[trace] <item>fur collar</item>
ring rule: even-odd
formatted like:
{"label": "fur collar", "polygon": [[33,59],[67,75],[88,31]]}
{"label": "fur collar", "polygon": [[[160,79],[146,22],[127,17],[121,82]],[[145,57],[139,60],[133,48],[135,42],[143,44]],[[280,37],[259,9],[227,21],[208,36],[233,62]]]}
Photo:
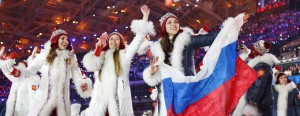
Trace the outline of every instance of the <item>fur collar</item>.
{"label": "fur collar", "polygon": [[277,115],[280,116],[286,116],[287,114],[288,97],[289,92],[293,90],[295,87],[296,89],[296,85],[292,82],[291,82],[286,85],[278,85],[280,84],[275,85],[275,89],[278,93],[277,106]]}
{"label": "fur collar", "polygon": [[[177,36],[175,41],[174,44],[174,48],[172,52],[170,58],[171,56],[171,61],[172,67],[173,67],[179,70],[179,71],[183,72],[184,70],[182,66],[183,53],[184,47],[188,45],[190,43],[191,39],[190,35],[194,34],[193,30],[187,27],[181,29],[184,31],[182,32]],[[157,56],[159,57],[159,61],[162,62],[165,60],[165,55],[162,49],[160,42],[162,38],[161,38],[150,47],[152,52],[153,56]]]}
{"label": "fur collar", "polygon": [[283,93],[281,92],[285,91],[289,92],[295,88],[296,88],[296,87],[295,83],[291,81],[291,82],[285,85],[276,84],[275,86],[275,90],[280,93]]}
{"label": "fur collar", "polygon": [[265,63],[271,66],[272,67],[274,67],[277,63],[278,65],[279,61],[273,54],[267,53],[261,56],[256,56],[255,58],[251,59],[250,60],[248,63],[249,66],[253,68],[253,67],[259,63]]}
{"label": "fur collar", "polygon": [[57,49],[55,50],[56,52],[58,57],[60,57],[64,59],[70,58],[74,55],[68,50],[61,50]]}

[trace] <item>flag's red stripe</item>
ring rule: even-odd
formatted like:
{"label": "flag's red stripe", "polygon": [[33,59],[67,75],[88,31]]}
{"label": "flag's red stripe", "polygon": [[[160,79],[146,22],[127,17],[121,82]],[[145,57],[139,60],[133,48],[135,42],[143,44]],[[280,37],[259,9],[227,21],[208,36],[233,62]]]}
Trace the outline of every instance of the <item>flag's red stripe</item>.
{"label": "flag's red stripe", "polygon": [[174,114],[172,111],[172,106],[168,111],[168,115],[173,116],[182,116],[180,115],[189,116],[197,116],[201,115],[206,116],[223,116],[221,115],[227,116],[231,113],[238,102],[240,98],[248,89],[255,81],[258,77],[258,75],[255,70],[254,70],[250,67],[243,61],[239,58],[237,58],[236,65],[237,63],[236,70],[236,75],[219,87],[215,90],[210,93],[206,96],[188,107],[187,108],[182,114]]}

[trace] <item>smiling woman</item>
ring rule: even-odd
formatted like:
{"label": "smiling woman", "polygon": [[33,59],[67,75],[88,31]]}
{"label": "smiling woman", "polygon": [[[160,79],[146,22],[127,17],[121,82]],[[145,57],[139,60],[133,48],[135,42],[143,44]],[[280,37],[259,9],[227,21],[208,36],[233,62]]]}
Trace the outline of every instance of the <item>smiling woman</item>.
{"label": "smiling woman", "polygon": [[131,62],[133,58],[144,39],[147,34],[154,34],[153,26],[153,22],[148,22],[148,18],[150,11],[149,7],[145,5],[140,8],[143,14],[143,20],[136,20],[132,21],[131,29],[136,34],[129,46],[125,47],[124,39],[122,35],[118,32],[114,32],[108,35],[104,32],[101,36],[101,38],[96,44],[96,50],[88,53],[84,56],[83,60],[83,64],[85,68],[89,71],[94,71],[95,81],[92,98],[88,108],[80,114],[83,116],[105,116],[107,113],[111,116],[134,116],[133,111],[131,93],[129,81],[129,70]]}
{"label": "smiling woman", "polygon": [[[198,48],[211,45],[215,40],[220,31],[211,32],[205,35],[195,35],[192,29],[188,28],[181,28],[179,24],[179,20],[176,15],[171,13],[167,13],[161,17],[160,21],[161,31],[161,38],[157,41],[150,45],[151,52],[155,58],[150,61],[150,66],[144,70],[143,74],[143,78],[146,83],[150,86],[157,86],[158,90],[161,91],[158,96],[159,98],[160,105],[156,106],[157,109],[155,113],[157,115],[167,115],[167,111],[165,108],[165,103],[163,93],[163,84],[161,84],[162,80],[160,69],[158,62],[162,62],[171,66],[179,71],[185,75],[183,76],[195,76],[196,72],[195,73],[194,58],[194,52],[196,48]],[[238,15],[237,18],[238,25],[237,28],[241,28],[241,27],[248,19],[249,15],[241,13],[243,14]]]}
{"label": "smiling woman", "polygon": [[298,115],[297,112],[299,112],[298,108],[295,108],[300,104],[298,104],[300,101],[300,95],[299,91],[296,87],[295,83],[288,79],[286,74],[282,72],[278,72],[276,76],[276,85],[274,86],[275,94],[274,96],[276,105],[274,111],[278,111],[276,112],[278,116],[294,116]]}
{"label": "smiling woman", "polygon": [[32,62],[27,68],[9,67],[9,69],[14,69],[9,73],[17,79],[28,78],[40,71],[42,76],[40,86],[37,90],[36,95],[30,102],[28,115],[38,115],[65,116],[69,116],[71,113],[69,93],[69,89],[70,79],[72,79],[75,84],[77,91],[81,97],[86,98],[91,94],[92,84],[91,79],[83,77],[77,63],[77,60],[75,56],[71,46],[68,38],[68,34],[63,30],[60,29],[53,32],[50,38],[50,45],[46,44],[44,49]]}

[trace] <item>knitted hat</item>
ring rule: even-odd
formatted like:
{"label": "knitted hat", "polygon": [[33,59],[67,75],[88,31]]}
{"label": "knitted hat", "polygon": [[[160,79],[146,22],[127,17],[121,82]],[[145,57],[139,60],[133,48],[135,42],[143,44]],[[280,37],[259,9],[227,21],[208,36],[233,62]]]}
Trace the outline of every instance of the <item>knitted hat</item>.
{"label": "knitted hat", "polygon": [[103,49],[103,51],[107,51],[109,48],[109,38],[113,35],[117,35],[120,39],[120,43],[119,50],[124,49],[125,49],[124,37],[119,33],[117,32],[112,32],[111,35],[110,33],[106,39],[106,45]]}
{"label": "knitted hat", "polygon": [[[64,30],[60,29],[56,30],[52,33],[52,34],[50,38],[51,45],[50,45],[52,49],[57,49],[58,47],[58,39],[63,35],[69,36],[68,35]],[[68,38],[69,45],[68,43],[67,49],[71,51],[72,50],[71,43]]]}
{"label": "knitted hat", "polygon": [[260,41],[255,42],[252,47],[251,52],[249,55],[249,58],[254,58],[256,56],[265,54],[265,53],[269,52],[269,50],[271,46],[269,43],[263,40],[258,40]]}
{"label": "knitted hat", "polygon": [[258,41],[253,44],[254,50],[256,50],[258,53],[263,54],[269,52],[269,50],[271,46],[269,43],[263,40],[260,40]]}
{"label": "knitted hat", "polygon": [[[170,13],[166,13],[165,15],[161,17],[160,21],[161,31],[161,35],[164,36],[167,34],[166,29],[166,23],[169,18],[175,18],[177,21],[178,19],[174,14]],[[178,32],[182,32],[182,30],[181,30]]]}

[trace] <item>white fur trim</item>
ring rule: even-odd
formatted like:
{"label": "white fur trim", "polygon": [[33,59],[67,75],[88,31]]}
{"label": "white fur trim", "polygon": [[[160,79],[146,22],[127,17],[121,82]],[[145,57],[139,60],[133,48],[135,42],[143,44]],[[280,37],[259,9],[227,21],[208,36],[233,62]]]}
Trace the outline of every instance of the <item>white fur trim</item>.
{"label": "white fur trim", "polygon": [[207,52],[209,50],[210,46],[204,46],[203,49]]}
{"label": "white fur trim", "polygon": [[293,90],[295,87],[296,89],[296,85],[292,82],[291,82],[286,85],[281,85],[279,84],[275,85],[275,89],[278,93],[277,106],[277,115],[280,116],[286,116],[287,114],[288,96],[289,92]]}
{"label": "white fur trim", "polygon": [[94,52],[96,51],[90,51],[90,52],[86,54],[83,58],[82,62],[84,67],[89,71],[97,71],[101,69],[103,67],[101,67],[103,63],[103,54],[101,53],[102,54],[98,57],[94,55]]}
{"label": "white fur trim", "polygon": [[[123,50],[119,50],[123,52],[121,53],[125,53],[125,57],[122,58],[124,58],[128,61],[131,61],[140,47],[140,46],[145,39],[144,38],[145,35],[142,33],[136,33],[135,38],[134,36],[133,40],[127,48]],[[131,62],[127,62],[125,63],[129,63]]]}
{"label": "white fur trim", "polygon": [[45,42],[43,46],[44,46],[44,49],[49,49],[50,51],[51,47],[51,43],[49,39],[47,42]]}
{"label": "white fur trim", "polygon": [[182,64],[183,54],[184,47],[188,45],[191,41],[190,35],[191,36],[193,34],[193,30],[189,28],[186,27],[181,29],[183,29],[183,32],[179,34],[176,38],[175,42],[174,43],[174,47],[171,57],[171,63],[172,67],[173,67],[182,72],[184,71]]}
{"label": "white fur trim", "polygon": [[142,55],[146,53],[148,47],[149,48],[153,43],[153,42],[148,40],[144,40],[140,46],[137,52],[139,54],[137,55]]}
{"label": "white fur trim", "polygon": [[271,66],[272,67],[279,63],[279,61],[274,55],[269,53],[265,53],[265,54],[261,56],[257,56],[252,59],[248,62],[248,64],[250,67],[254,67],[256,64],[261,63],[265,63]]}
{"label": "white fur trim", "polygon": [[152,116],[152,114],[153,114],[151,110],[146,110],[148,111],[144,111],[142,116]]}
{"label": "white fur trim", "polygon": [[131,32],[132,31],[135,33],[139,33],[143,35],[145,35],[149,34],[155,36],[153,35],[157,35],[156,34],[154,30],[154,26],[153,23],[149,21],[150,22],[147,22],[143,20],[133,20],[130,27],[131,28]]}
{"label": "white fur trim", "polygon": [[243,114],[246,115],[257,116],[261,116],[261,113],[260,115],[259,111],[256,110],[258,109],[253,106],[248,104],[246,104],[245,109],[244,107]]}
{"label": "white fur trim", "polygon": [[159,40],[155,42],[150,46],[150,49],[153,57],[154,56],[159,57],[158,61],[163,62],[165,58],[165,55],[161,47],[160,40]]}
{"label": "white fur trim", "polygon": [[74,103],[76,104],[72,104],[71,107],[71,116],[81,116],[79,114],[80,112],[81,104]]}
{"label": "white fur trim", "polygon": [[144,70],[143,74],[143,78],[146,83],[150,86],[152,86],[152,87],[157,85],[158,84],[162,81],[162,76],[161,78],[160,70],[157,71],[159,72],[157,72],[153,75],[152,76],[150,70],[151,70],[150,66]]}
{"label": "white fur trim", "polygon": [[6,60],[4,60],[0,59],[0,69],[2,70],[6,70],[7,69],[6,65],[6,61],[5,63]]}
{"label": "white fur trim", "polygon": [[244,93],[244,95],[240,98],[236,107],[231,116],[242,116],[244,107],[245,107],[246,103],[246,93]]}
{"label": "white fur trim", "polygon": [[7,59],[6,61],[5,59],[6,68],[9,69],[14,65],[16,64],[15,59]]}
{"label": "white fur trim", "polygon": [[238,56],[244,61],[248,58],[248,56],[251,52],[251,50],[249,49],[247,49],[247,53],[242,53]]}
{"label": "white fur trim", "polygon": [[[78,93],[82,98],[86,98],[90,97],[90,96],[92,92],[92,83],[91,79],[86,77],[85,79],[81,79],[76,82],[77,84],[76,85],[76,89]],[[86,84],[85,83],[88,85],[88,89],[84,92],[83,90],[82,92],[81,86],[82,84]]]}
{"label": "white fur trim", "polygon": [[150,97],[154,102],[157,98],[158,92],[156,86],[155,89],[153,89],[151,94]]}
{"label": "white fur trim", "polygon": [[13,83],[10,90],[9,96],[6,103],[6,111],[5,115],[8,116],[13,116],[14,112],[15,112],[15,108],[17,96],[17,92],[19,88],[19,84],[15,84]]}
{"label": "white fur trim", "polygon": [[49,39],[46,43],[44,43],[43,47],[44,45],[44,49],[41,50],[41,54],[43,52],[47,54],[48,54],[51,48],[51,43]]}
{"label": "white fur trim", "polygon": [[6,109],[5,116],[13,116],[15,109],[14,110],[15,104],[15,98],[11,98],[13,97],[17,97],[16,96],[12,96],[10,99],[9,97],[6,103]]}
{"label": "white fur trim", "polygon": [[26,76],[25,77],[26,73],[26,66],[22,63],[19,65],[14,67],[19,71],[20,71],[20,76],[18,77],[16,77],[12,75],[10,75],[10,72],[7,72],[3,71],[7,78],[12,82],[19,82],[25,80]]}
{"label": "white fur trim", "polygon": [[[31,55],[27,58],[27,62],[29,66],[31,62],[32,64],[32,62],[35,58],[37,56],[33,57],[33,55]],[[38,55],[37,53],[36,55]]]}

